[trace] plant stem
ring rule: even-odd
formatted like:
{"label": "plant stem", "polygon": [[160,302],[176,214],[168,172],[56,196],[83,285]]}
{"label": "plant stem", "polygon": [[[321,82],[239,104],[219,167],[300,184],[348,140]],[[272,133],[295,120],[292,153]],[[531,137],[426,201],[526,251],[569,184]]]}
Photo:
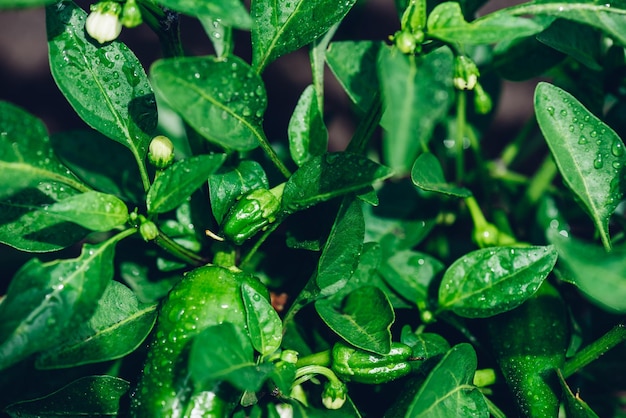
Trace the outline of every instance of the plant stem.
{"label": "plant stem", "polygon": [[467,96],[465,91],[459,91],[457,95],[456,120],[457,124],[456,135],[456,180],[457,184],[461,184],[463,180],[465,167],[464,156],[464,142],[466,127],[466,98]]}
{"label": "plant stem", "polygon": [[575,373],[580,369],[584,367],[604,354],[614,347],[623,342],[626,341],[626,321],[622,321],[602,336],[595,341],[591,343],[581,350],[570,360],[565,363],[562,373],[566,379]]}
{"label": "plant stem", "polygon": [[199,266],[206,264],[206,260],[197,254],[185,248],[176,242],[171,238],[165,234],[160,231],[157,237],[154,241],[157,245],[178,258],[193,266]]}
{"label": "plant stem", "polygon": [[301,367],[312,365],[316,365],[320,366],[329,367],[331,363],[331,350],[325,350],[320,352],[309,355],[301,358],[297,360],[296,366],[300,368]]}
{"label": "plant stem", "polygon": [[506,416],[490,399],[485,396],[484,398],[487,404],[489,412],[493,418],[506,418]]}
{"label": "plant stem", "polygon": [[544,159],[541,165],[533,177],[526,191],[526,196],[527,204],[534,205],[549,187],[558,171],[557,167],[552,158],[551,154],[548,154]]}

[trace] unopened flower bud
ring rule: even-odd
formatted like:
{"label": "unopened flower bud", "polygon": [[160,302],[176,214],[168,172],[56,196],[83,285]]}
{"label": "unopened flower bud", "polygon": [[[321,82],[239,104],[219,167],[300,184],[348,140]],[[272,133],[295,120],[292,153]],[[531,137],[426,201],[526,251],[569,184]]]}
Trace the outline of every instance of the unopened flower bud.
{"label": "unopened flower bud", "polygon": [[86,19],[85,28],[90,37],[91,37],[101,44],[115,40],[121,32],[122,24],[118,18],[122,10],[121,6],[117,2],[106,1],[91,6],[91,12]]}
{"label": "unopened flower bud", "polygon": [[127,0],[123,7],[121,21],[122,25],[128,28],[132,28],[137,26],[142,23],[142,17],[141,12],[135,0]]}
{"label": "unopened flower bud", "polygon": [[140,225],[139,230],[141,236],[146,242],[151,241],[157,238],[159,234],[158,228],[152,221],[146,221]]}
{"label": "unopened flower bud", "polygon": [[151,164],[152,164],[159,169],[163,169],[169,166],[173,162],[174,156],[174,146],[170,139],[162,135],[154,137],[150,143],[149,148],[148,158]]}
{"label": "unopened flower bud", "polygon": [[347,387],[342,381],[337,380],[335,381],[329,381],[325,383],[324,388],[322,394],[322,402],[324,406],[328,409],[334,410],[339,409],[343,406],[346,400],[347,396]]}
{"label": "unopened flower bud", "polygon": [[479,71],[473,60],[466,56],[461,55],[456,57],[455,63],[454,86],[459,90],[473,90],[478,82]]}

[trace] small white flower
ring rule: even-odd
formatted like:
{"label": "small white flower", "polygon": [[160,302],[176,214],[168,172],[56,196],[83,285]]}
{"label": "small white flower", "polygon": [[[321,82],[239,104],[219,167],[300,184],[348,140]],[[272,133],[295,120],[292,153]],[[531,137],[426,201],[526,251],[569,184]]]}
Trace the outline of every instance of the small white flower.
{"label": "small white flower", "polygon": [[87,18],[85,26],[87,32],[90,36],[101,44],[115,40],[121,32],[122,28],[122,24],[119,19],[119,13],[115,13],[114,11],[93,10]]}
{"label": "small white flower", "polygon": [[158,169],[164,169],[172,163],[174,158],[174,146],[170,139],[163,135],[155,136],[150,143],[148,157],[149,161]]}

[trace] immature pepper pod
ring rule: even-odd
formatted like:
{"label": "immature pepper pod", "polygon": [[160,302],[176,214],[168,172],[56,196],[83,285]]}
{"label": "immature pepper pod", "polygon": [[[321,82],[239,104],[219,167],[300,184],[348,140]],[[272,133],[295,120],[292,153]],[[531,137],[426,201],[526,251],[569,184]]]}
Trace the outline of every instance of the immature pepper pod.
{"label": "immature pepper pod", "polygon": [[[271,190],[265,189],[256,189],[244,195],[233,205],[227,214],[222,225],[222,232],[227,239],[239,245],[260,231],[266,228],[275,221],[280,208],[280,198],[278,196],[282,195],[282,187],[279,186]],[[280,187],[278,191],[276,189]]]}
{"label": "immature pepper pod", "polygon": [[376,384],[385,383],[397,379],[406,375],[411,372],[411,366],[408,360],[412,355],[412,349],[407,345],[397,342],[392,343],[390,352],[385,355],[378,355],[360,350],[339,342],[334,345],[332,351],[332,361],[331,370],[339,377],[345,381],[351,381],[361,383]]}

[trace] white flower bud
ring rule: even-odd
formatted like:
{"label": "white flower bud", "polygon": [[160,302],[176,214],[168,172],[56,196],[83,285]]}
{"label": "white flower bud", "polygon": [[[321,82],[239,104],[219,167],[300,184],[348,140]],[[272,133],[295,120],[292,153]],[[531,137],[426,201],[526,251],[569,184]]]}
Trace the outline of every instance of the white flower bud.
{"label": "white flower bud", "polygon": [[86,20],[85,29],[90,36],[101,44],[115,40],[120,34],[122,29],[122,25],[119,19],[119,14],[121,10],[121,6],[119,4],[111,2],[105,2],[92,6],[91,11]]}
{"label": "white flower bud", "polygon": [[174,146],[170,139],[163,135],[155,136],[150,143],[148,157],[149,161],[158,169],[163,169],[170,165],[174,158]]}

